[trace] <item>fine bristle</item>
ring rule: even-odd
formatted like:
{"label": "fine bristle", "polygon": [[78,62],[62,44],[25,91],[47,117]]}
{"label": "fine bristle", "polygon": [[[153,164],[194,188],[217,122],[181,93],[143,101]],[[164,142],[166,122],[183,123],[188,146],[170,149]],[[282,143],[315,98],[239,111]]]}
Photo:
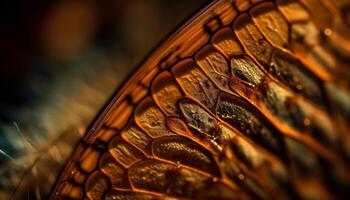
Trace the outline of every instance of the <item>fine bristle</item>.
{"label": "fine bristle", "polygon": [[[24,128],[21,127],[21,121],[15,122],[1,126],[5,138],[8,142],[2,145],[0,151],[1,162],[0,173],[0,186],[1,190],[0,195],[1,199],[21,199],[25,198],[34,199],[45,199],[67,158],[71,153],[77,141],[82,137],[88,124],[99,110],[110,95],[118,81],[118,73],[112,68],[108,66],[102,66],[98,69],[94,69],[82,74],[81,77],[74,75],[71,79],[56,83],[56,86],[49,89],[53,92],[49,100],[30,111],[37,113],[35,118],[26,118],[26,113],[23,113]],[[102,75],[104,78],[99,81],[90,81],[97,70],[101,70]]]}

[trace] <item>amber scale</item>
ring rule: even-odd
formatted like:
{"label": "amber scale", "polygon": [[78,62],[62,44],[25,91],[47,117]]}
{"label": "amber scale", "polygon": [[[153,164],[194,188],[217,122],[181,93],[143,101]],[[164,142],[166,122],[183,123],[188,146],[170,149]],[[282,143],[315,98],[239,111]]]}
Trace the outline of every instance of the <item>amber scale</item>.
{"label": "amber scale", "polygon": [[346,0],[329,1],[325,0],[278,0],[274,1],[250,0],[227,1],[219,0],[207,6],[157,48],[125,83],[106,107],[78,145],[57,182],[51,196],[52,199],[243,199],[335,199],[344,197],[350,190],[350,65],[350,2]]}

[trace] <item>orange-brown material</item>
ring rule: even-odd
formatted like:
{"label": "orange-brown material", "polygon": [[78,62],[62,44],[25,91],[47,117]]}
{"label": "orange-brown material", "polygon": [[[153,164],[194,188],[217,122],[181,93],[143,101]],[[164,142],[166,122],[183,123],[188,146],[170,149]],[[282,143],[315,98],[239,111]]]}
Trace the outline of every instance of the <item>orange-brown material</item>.
{"label": "orange-brown material", "polygon": [[305,0],[277,0],[273,1],[251,0],[232,1],[218,0],[206,7],[163,43],[150,56],[120,89],[81,141],[62,173],[52,194],[51,199],[134,199],[190,198],[195,199],[248,199],[252,198],[267,199],[322,198],[329,199],[342,198],[350,189],[350,67],[350,47],[349,1]]}

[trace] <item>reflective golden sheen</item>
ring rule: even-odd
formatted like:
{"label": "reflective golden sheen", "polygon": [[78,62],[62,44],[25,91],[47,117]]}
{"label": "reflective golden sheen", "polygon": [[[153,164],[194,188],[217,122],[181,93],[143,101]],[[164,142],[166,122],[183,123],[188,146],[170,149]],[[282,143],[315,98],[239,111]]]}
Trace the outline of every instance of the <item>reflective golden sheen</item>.
{"label": "reflective golden sheen", "polygon": [[350,190],[350,65],[350,2],[346,0],[277,0],[273,1],[251,0],[240,0],[232,1],[218,0],[209,5],[195,16],[157,48],[130,78],[123,85],[96,120],[77,147],[61,175],[51,195],[51,199],[167,199],[178,198],[201,199],[332,199],[343,198]]}

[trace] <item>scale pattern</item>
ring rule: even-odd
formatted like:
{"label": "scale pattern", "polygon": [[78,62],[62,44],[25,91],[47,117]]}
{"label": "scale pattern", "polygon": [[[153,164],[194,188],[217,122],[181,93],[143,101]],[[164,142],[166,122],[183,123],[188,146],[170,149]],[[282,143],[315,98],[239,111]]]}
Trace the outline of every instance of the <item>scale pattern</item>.
{"label": "scale pattern", "polygon": [[344,197],[350,189],[350,128],[349,124],[350,116],[350,3],[346,0],[329,1],[325,0],[278,0],[274,1],[248,0],[225,1],[219,0],[209,5],[159,46],[122,87],[116,94],[80,142],[58,181],[52,193],[52,199],[202,199],[331,199]]}

